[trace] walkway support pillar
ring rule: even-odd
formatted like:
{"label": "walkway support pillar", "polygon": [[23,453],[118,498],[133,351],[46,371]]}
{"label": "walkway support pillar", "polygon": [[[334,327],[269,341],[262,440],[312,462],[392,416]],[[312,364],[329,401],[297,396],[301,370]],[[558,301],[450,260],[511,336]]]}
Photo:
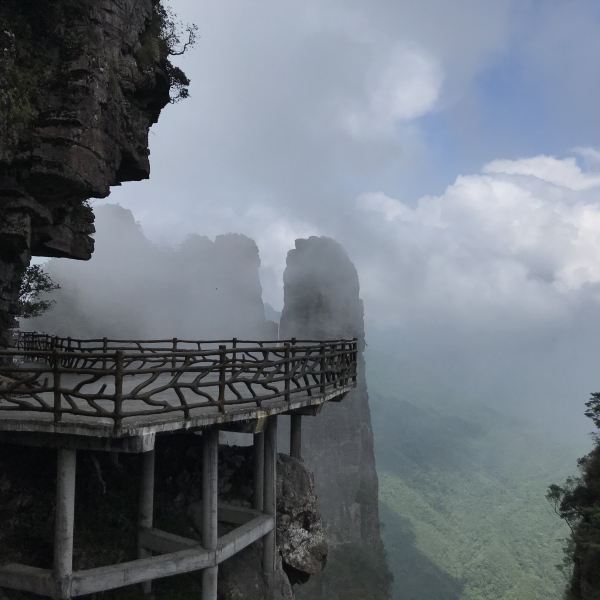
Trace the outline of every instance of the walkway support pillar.
{"label": "walkway support pillar", "polygon": [[[264,513],[271,515],[276,519],[276,476],[277,454],[277,416],[270,416],[267,421],[264,443]],[[265,535],[263,543],[263,569],[267,580],[271,580],[276,564],[276,527],[272,531]]]}
{"label": "walkway support pillar", "polygon": [[[203,462],[202,479],[202,545],[207,550],[213,551],[217,549],[218,533],[218,452],[219,430],[215,427],[204,430],[202,435],[203,445],[202,458]],[[217,586],[218,566],[205,568],[202,574],[202,600],[217,600]]]}
{"label": "walkway support pillar", "polygon": [[253,508],[258,511],[262,512],[264,505],[263,499],[264,497],[264,461],[265,457],[264,452],[264,435],[263,431],[258,433],[254,434],[254,441],[253,448],[254,452],[253,463],[254,471],[253,482],[254,486],[253,495]]}
{"label": "walkway support pillar", "polygon": [[302,416],[299,414],[291,413],[290,418],[290,456],[301,461],[302,455]]}
{"label": "walkway support pillar", "polygon": [[59,600],[69,600],[71,596],[71,581],[73,570],[73,547],[76,465],[76,450],[60,448],[57,452],[57,476],[54,547],[54,559],[53,576],[55,584],[55,592],[54,599]]}
{"label": "walkway support pillar", "polygon": [[[138,558],[143,558],[148,557],[152,554],[142,547],[140,541],[142,528],[151,529],[153,525],[154,503],[155,471],[155,451],[153,450],[142,454],[142,467],[140,487],[138,518]],[[147,581],[142,584],[142,589],[144,594],[151,594],[152,581]]]}

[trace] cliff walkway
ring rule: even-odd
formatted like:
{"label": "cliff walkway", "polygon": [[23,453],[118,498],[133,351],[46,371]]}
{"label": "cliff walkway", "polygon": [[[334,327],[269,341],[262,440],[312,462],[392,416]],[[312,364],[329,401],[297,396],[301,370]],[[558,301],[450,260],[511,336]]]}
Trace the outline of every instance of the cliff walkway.
{"label": "cliff walkway", "polygon": [[125,437],[257,418],[321,404],[328,400],[338,400],[354,385],[356,378],[356,340],[340,340],[321,342],[303,340],[271,341],[221,340],[217,341],[161,340],[82,340],[35,333],[18,333],[14,348],[0,351],[0,430],[32,431],[113,437]]}
{"label": "cliff walkway", "polygon": [[[57,448],[55,536],[53,568],[43,569],[17,563],[0,566],[0,587],[22,590],[62,600],[138,583],[150,594],[153,579],[202,570],[203,600],[217,600],[217,565],[256,541],[262,540],[264,577],[269,581],[276,567],[276,468],[278,415],[290,415],[290,455],[301,458],[301,417],[316,416],[325,401],[340,401],[357,383],[357,341],[344,339],[328,341],[302,340],[252,341],[235,339],[218,341],[74,339],[35,333],[18,333],[11,348],[0,349],[0,442]],[[124,563],[79,571],[73,571],[73,544],[77,450],[88,449],[141,454],[141,468],[137,558]],[[155,438],[176,434],[202,434],[203,454],[202,540],[182,537],[153,528]],[[254,448],[254,495],[252,507],[219,505],[217,495],[219,431],[235,431],[250,434]],[[219,523],[226,524],[227,533],[219,537]]]}

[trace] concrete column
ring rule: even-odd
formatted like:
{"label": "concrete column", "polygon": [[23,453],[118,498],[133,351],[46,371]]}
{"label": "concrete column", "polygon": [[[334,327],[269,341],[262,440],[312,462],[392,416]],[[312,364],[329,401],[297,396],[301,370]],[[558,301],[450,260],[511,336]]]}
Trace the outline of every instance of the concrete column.
{"label": "concrete column", "polygon": [[254,443],[253,447],[254,451],[254,458],[253,462],[254,470],[254,486],[253,507],[254,509],[262,512],[264,504],[263,500],[264,496],[264,433],[261,432],[254,434]]}
{"label": "concrete column", "polygon": [[71,596],[71,580],[73,569],[73,542],[76,470],[76,451],[71,449],[58,449],[57,454],[57,475],[54,549],[54,563],[53,576],[55,584],[55,592],[54,599],[59,600],[69,600]]}
{"label": "concrete column", "polygon": [[[202,437],[203,443],[203,469],[202,492],[202,546],[208,550],[216,550],[218,538],[218,450],[219,430],[214,427],[204,430]],[[202,600],[217,600],[217,586],[218,566],[205,568],[202,574]]]}
{"label": "concrete column", "polygon": [[[272,416],[268,418],[265,432],[264,449],[264,512],[276,518],[276,475],[277,453],[277,416]],[[270,579],[275,569],[276,553],[276,535],[275,528],[264,537],[263,548],[263,569],[267,578]]]}
{"label": "concrete column", "polygon": [[[155,451],[153,450],[142,454],[142,468],[140,484],[138,519],[138,536],[142,528],[152,528],[153,524],[154,502],[155,472]],[[152,554],[144,549],[141,545],[138,537],[138,558],[146,558]],[[144,594],[151,594],[152,582],[148,581],[142,584],[142,589]]]}
{"label": "concrete column", "polygon": [[302,416],[298,414],[290,414],[290,456],[299,460],[301,459],[302,437],[302,431],[301,427],[302,423]]}

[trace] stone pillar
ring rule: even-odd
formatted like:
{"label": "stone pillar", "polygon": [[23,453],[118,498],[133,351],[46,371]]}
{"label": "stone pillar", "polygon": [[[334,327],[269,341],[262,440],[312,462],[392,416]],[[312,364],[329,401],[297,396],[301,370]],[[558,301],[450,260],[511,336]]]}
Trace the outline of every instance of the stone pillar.
{"label": "stone pillar", "polygon": [[53,576],[55,584],[55,592],[54,599],[59,600],[69,600],[71,596],[71,580],[73,569],[73,546],[76,464],[76,451],[71,449],[58,449],[57,454],[57,478],[55,524],[54,551],[54,563]]}
{"label": "stone pillar", "polygon": [[[155,468],[155,451],[153,450],[142,454],[142,468],[140,486],[138,521],[138,536],[143,528],[152,528],[153,524],[154,504]],[[138,537],[138,558],[146,558],[152,554],[143,548]],[[142,584],[142,589],[144,594],[151,594],[152,581],[147,581]]]}
{"label": "stone pillar", "polygon": [[[277,416],[272,416],[268,418],[265,432],[264,449],[264,513],[271,515],[276,519],[276,476],[277,454]],[[276,553],[276,527],[272,531],[265,535],[263,545],[263,568],[266,578],[270,580],[275,569]]]}
{"label": "stone pillar", "polygon": [[[218,450],[219,430],[214,427],[204,430],[202,435],[203,445],[202,496],[202,544],[205,549],[213,551],[217,549],[218,533]],[[202,600],[217,600],[217,586],[218,566],[205,568],[202,574]]]}
{"label": "stone pillar", "polygon": [[254,476],[253,481],[254,485],[253,498],[253,508],[261,512],[263,511],[264,501],[263,503],[264,493],[264,433],[261,432],[254,434],[254,443],[253,447],[254,453],[253,465],[254,469]]}
{"label": "stone pillar", "polygon": [[290,456],[299,460],[301,459],[302,449],[302,415],[294,413],[290,415]]}

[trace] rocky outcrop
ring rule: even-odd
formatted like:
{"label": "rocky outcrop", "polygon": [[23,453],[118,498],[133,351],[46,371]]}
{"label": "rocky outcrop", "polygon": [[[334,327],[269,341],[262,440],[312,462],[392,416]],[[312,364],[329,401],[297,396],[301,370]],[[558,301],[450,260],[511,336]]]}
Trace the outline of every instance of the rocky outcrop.
{"label": "rocky outcrop", "polygon": [[93,249],[93,215],[85,200],[107,196],[110,187],[124,181],[145,179],[149,176],[148,131],[169,99],[170,86],[188,80],[168,61],[169,47],[163,38],[165,14],[158,0],[59,0],[41,3],[34,0],[3,0],[0,8],[0,184],[0,339],[12,321],[19,279],[32,255],[89,259]]}
{"label": "rocky outcrop", "polygon": [[312,576],[320,574],[327,560],[328,546],[322,525],[312,472],[307,469],[303,462],[281,453],[278,461],[277,496],[278,500],[277,539],[285,570],[293,583],[304,583]]}
{"label": "rocky outcrop", "polygon": [[359,283],[356,269],[341,246],[332,239],[313,237],[296,240],[296,249],[289,252],[284,277],[284,307],[281,319],[280,334],[282,338],[326,339],[356,336],[359,340],[358,387],[339,404],[325,406],[317,419],[303,419],[303,456],[314,474],[330,548],[328,565],[321,577],[314,578],[297,592],[299,598],[314,600],[321,598],[333,599],[382,600],[389,597],[390,578],[380,535],[378,507],[378,484],[373,447],[373,436],[362,352],[364,345],[363,307],[359,295]]}

